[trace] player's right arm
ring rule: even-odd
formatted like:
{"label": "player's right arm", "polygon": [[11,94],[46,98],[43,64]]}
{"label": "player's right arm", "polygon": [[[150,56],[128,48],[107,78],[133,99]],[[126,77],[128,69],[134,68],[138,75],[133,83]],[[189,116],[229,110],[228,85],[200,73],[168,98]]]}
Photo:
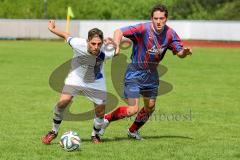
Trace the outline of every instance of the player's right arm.
{"label": "player's right arm", "polygon": [[120,44],[123,36],[123,32],[119,29],[118,29],[114,31],[114,35],[113,37],[116,47],[115,55],[116,53],[116,55],[119,54],[120,50]]}
{"label": "player's right arm", "polygon": [[48,25],[48,29],[53,33],[62,38],[66,40],[68,39],[69,35],[67,32],[61,31],[56,28],[55,21],[53,20],[49,20]]}
{"label": "player's right arm", "polygon": [[116,44],[117,45],[116,52],[118,54],[120,50],[120,44],[123,36],[127,38],[128,38],[134,42],[138,41],[138,37],[142,36],[142,35],[144,32],[144,25],[146,24],[135,24],[137,25],[128,26],[118,29],[114,31],[114,41]]}

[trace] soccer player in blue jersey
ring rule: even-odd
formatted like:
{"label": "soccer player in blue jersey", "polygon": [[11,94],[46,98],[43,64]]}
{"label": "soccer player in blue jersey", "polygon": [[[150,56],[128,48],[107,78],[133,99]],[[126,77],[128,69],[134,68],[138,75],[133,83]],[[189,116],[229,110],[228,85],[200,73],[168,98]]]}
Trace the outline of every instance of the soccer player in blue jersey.
{"label": "soccer player in blue jersey", "polygon": [[[167,8],[163,5],[157,5],[152,8],[151,14],[151,22],[143,23],[118,29],[114,33],[114,40],[118,47],[117,47],[116,51],[118,54],[120,50],[119,46],[122,38],[123,37],[129,38],[133,43],[132,53],[131,58],[131,62],[128,66],[125,74],[124,91],[124,95],[129,106],[121,106],[109,114],[105,115],[105,122],[103,128],[106,128],[110,122],[118,120],[123,118],[132,116],[138,112],[139,106],[138,106],[140,94],[143,95],[144,105],[139,112],[134,122],[128,130],[128,136],[137,140],[142,140],[142,139],[138,131],[145,123],[149,118],[154,111],[155,107],[156,98],[158,94],[159,80],[159,76],[156,68],[161,60],[162,60],[168,48],[174,54],[181,58],[185,57],[192,54],[191,48],[184,48],[181,40],[177,34],[173,29],[166,25],[168,18],[168,12]],[[102,135],[105,129],[100,130]]]}

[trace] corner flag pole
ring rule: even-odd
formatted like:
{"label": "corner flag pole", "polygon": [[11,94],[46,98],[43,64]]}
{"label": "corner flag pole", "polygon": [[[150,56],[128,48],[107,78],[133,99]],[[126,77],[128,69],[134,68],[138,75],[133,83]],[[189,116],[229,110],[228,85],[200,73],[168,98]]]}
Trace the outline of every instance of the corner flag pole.
{"label": "corner flag pole", "polygon": [[[67,34],[69,32],[70,18],[74,18],[74,15],[70,6],[69,6],[67,10],[67,16],[66,29]],[[66,41],[65,40],[65,42],[66,42]]]}

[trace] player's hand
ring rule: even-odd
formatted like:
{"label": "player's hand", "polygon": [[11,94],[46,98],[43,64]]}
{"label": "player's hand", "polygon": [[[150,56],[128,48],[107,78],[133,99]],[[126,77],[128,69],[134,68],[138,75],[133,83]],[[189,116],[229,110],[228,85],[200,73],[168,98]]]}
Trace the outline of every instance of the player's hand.
{"label": "player's hand", "polygon": [[115,57],[119,52],[119,47],[117,47],[117,45],[112,38],[108,37],[109,38],[104,39],[104,43],[107,48],[110,49],[114,48],[115,52]]}
{"label": "player's hand", "polygon": [[55,29],[55,21],[53,20],[49,20],[48,25],[48,29],[51,31]]}
{"label": "player's hand", "polygon": [[184,48],[182,52],[183,52],[184,55],[192,55],[192,49],[190,48]]}
{"label": "player's hand", "polygon": [[116,48],[116,44],[112,38],[108,37],[109,38],[104,39],[104,44],[107,45],[114,45]]}

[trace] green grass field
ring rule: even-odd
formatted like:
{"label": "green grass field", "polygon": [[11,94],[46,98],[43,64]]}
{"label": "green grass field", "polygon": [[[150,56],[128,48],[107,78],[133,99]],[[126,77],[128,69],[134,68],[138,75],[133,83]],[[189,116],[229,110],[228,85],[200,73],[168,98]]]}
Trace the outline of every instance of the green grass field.
{"label": "green grass field", "polygon": [[[78,159],[122,159],[126,160],[139,159],[161,159],[165,160],[184,159],[197,159],[201,160],[210,159],[240,159],[240,115],[240,103],[239,99],[240,91],[240,49],[193,48],[193,55],[185,59],[180,59],[168,52],[163,61],[162,64],[168,68],[168,72],[161,79],[172,84],[174,88],[171,92],[158,98],[156,106],[156,111],[153,118],[141,129],[141,133],[145,140],[140,142],[138,141],[129,140],[126,135],[126,130],[131,124],[133,120],[125,119],[111,124],[107,130],[103,138],[104,143],[97,145],[93,145],[90,140],[90,135],[92,128],[92,120],[87,121],[63,122],[59,134],[69,130],[73,130],[78,132],[82,140],[81,150],[77,152],[73,152],[69,153],[62,150],[58,143],[60,136],[54,142],[52,145],[46,146],[41,143],[41,138],[51,127],[52,110],[59,97],[59,93],[55,92],[49,87],[48,79],[53,70],[72,57],[71,48],[66,45],[62,42],[44,41],[0,41],[0,88],[1,94],[0,107],[1,111],[0,122],[0,159],[4,160],[21,159],[47,160],[54,159],[69,159],[73,160]],[[78,113],[92,109],[92,104],[82,97],[78,97],[72,106],[71,112]],[[108,78],[108,89],[112,94],[117,95],[112,85],[110,72],[111,61],[107,61],[105,68],[106,75]],[[125,104],[120,99],[119,104]]]}

